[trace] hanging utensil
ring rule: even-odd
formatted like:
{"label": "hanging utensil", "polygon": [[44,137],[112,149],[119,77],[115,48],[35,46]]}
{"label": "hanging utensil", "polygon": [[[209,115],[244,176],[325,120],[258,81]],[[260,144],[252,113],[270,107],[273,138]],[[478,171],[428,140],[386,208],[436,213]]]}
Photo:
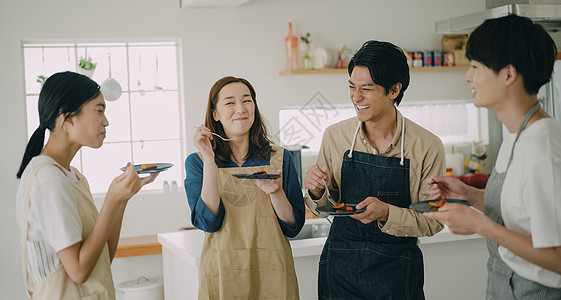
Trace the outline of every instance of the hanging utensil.
{"label": "hanging utensil", "polygon": [[36,81],[42,86],[43,85],[47,78],[45,75],[45,58],[44,47],[41,47],[42,51],[42,66],[41,68],[42,70],[40,75],[38,75]]}
{"label": "hanging utensil", "polygon": [[105,100],[110,101],[114,101],[118,99],[121,95],[122,93],[122,88],[120,84],[115,79],[111,77],[111,55],[109,51],[108,53],[108,60],[109,68],[108,66],[109,73],[109,77],[102,82],[101,85],[101,92],[103,93]]}
{"label": "hanging utensil", "polygon": [[156,49],[155,60],[155,67],[156,83],[154,87],[154,90],[159,91],[159,90],[163,90],[163,87],[159,86],[158,81],[159,83],[158,77],[159,79],[159,69],[158,54]]}
{"label": "hanging utensil", "polygon": [[139,51],[138,57],[139,61],[138,68],[138,79],[137,81],[138,91],[141,96],[144,96],[145,94],[145,92],[142,85],[140,78],[142,74],[141,67],[141,55]]}

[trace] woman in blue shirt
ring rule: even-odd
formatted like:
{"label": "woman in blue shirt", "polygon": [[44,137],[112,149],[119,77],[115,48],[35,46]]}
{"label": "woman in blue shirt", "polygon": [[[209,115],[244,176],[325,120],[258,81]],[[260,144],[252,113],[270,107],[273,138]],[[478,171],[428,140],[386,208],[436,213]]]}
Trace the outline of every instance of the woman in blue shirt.
{"label": "woman in blue shirt", "polygon": [[[260,299],[270,297],[286,299],[298,299],[298,288],[291,249],[287,238],[296,236],[304,224],[305,209],[301,189],[291,155],[285,148],[271,145],[264,122],[259,112],[253,87],[246,79],[232,77],[226,77],[217,81],[210,90],[205,123],[197,128],[194,138],[194,143],[199,152],[191,154],[185,161],[186,174],[185,187],[191,211],[191,221],[194,226],[206,232],[200,263],[201,269],[199,299],[220,298]],[[250,174],[263,171],[281,176],[271,179],[240,179],[233,174]],[[230,140],[214,138],[212,132]]]}

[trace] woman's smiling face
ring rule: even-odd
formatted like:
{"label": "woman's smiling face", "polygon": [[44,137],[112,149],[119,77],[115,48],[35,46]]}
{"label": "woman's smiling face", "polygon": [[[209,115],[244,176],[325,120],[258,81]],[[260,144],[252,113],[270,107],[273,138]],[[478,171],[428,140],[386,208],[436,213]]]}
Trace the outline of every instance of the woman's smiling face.
{"label": "woman's smiling face", "polygon": [[504,67],[497,75],[494,71],[478,61],[472,60],[464,79],[470,84],[475,107],[476,106],[490,108],[495,107],[497,103],[504,98],[504,90],[500,88],[505,85],[501,83],[500,78],[506,76],[502,73],[505,72]]}
{"label": "woman's smiling face", "polygon": [[243,135],[248,134],[250,129],[254,122],[255,104],[248,87],[244,84],[240,82],[235,82],[226,85],[219,91],[216,107],[213,112],[213,117],[215,121],[220,121],[227,136],[231,138]]}

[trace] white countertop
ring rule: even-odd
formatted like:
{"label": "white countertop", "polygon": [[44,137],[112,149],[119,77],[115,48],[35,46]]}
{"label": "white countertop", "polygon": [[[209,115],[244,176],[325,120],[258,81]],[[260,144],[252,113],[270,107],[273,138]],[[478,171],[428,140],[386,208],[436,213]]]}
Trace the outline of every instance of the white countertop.
{"label": "white countertop", "polygon": [[[200,257],[205,233],[197,229],[166,233],[162,233],[158,234],[158,242],[162,245],[164,249],[170,251],[190,264],[199,266]],[[320,237],[318,238],[311,238],[299,240],[289,240],[291,245],[294,257],[302,257],[307,256],[320,255],[327,237]],[[455,235],[446,228],[444,230],[432,237],[423,237],[419,239],[420,244],[427,244],[449,242],[482,238],[480,235]],[[306,220],[306,224],[320,222],[324,221],[320,219]]]}

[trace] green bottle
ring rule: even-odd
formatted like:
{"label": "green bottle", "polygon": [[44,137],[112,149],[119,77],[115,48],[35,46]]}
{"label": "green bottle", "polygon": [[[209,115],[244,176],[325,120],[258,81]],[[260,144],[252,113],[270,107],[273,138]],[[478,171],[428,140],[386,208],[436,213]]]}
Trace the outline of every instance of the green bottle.
{"label": "green bottle", "polygon": [[309,53],[306,52],[305,56],[304,57],[303,66],[305,70],[309,70],[313,68],[311,57],[310,57]]}

